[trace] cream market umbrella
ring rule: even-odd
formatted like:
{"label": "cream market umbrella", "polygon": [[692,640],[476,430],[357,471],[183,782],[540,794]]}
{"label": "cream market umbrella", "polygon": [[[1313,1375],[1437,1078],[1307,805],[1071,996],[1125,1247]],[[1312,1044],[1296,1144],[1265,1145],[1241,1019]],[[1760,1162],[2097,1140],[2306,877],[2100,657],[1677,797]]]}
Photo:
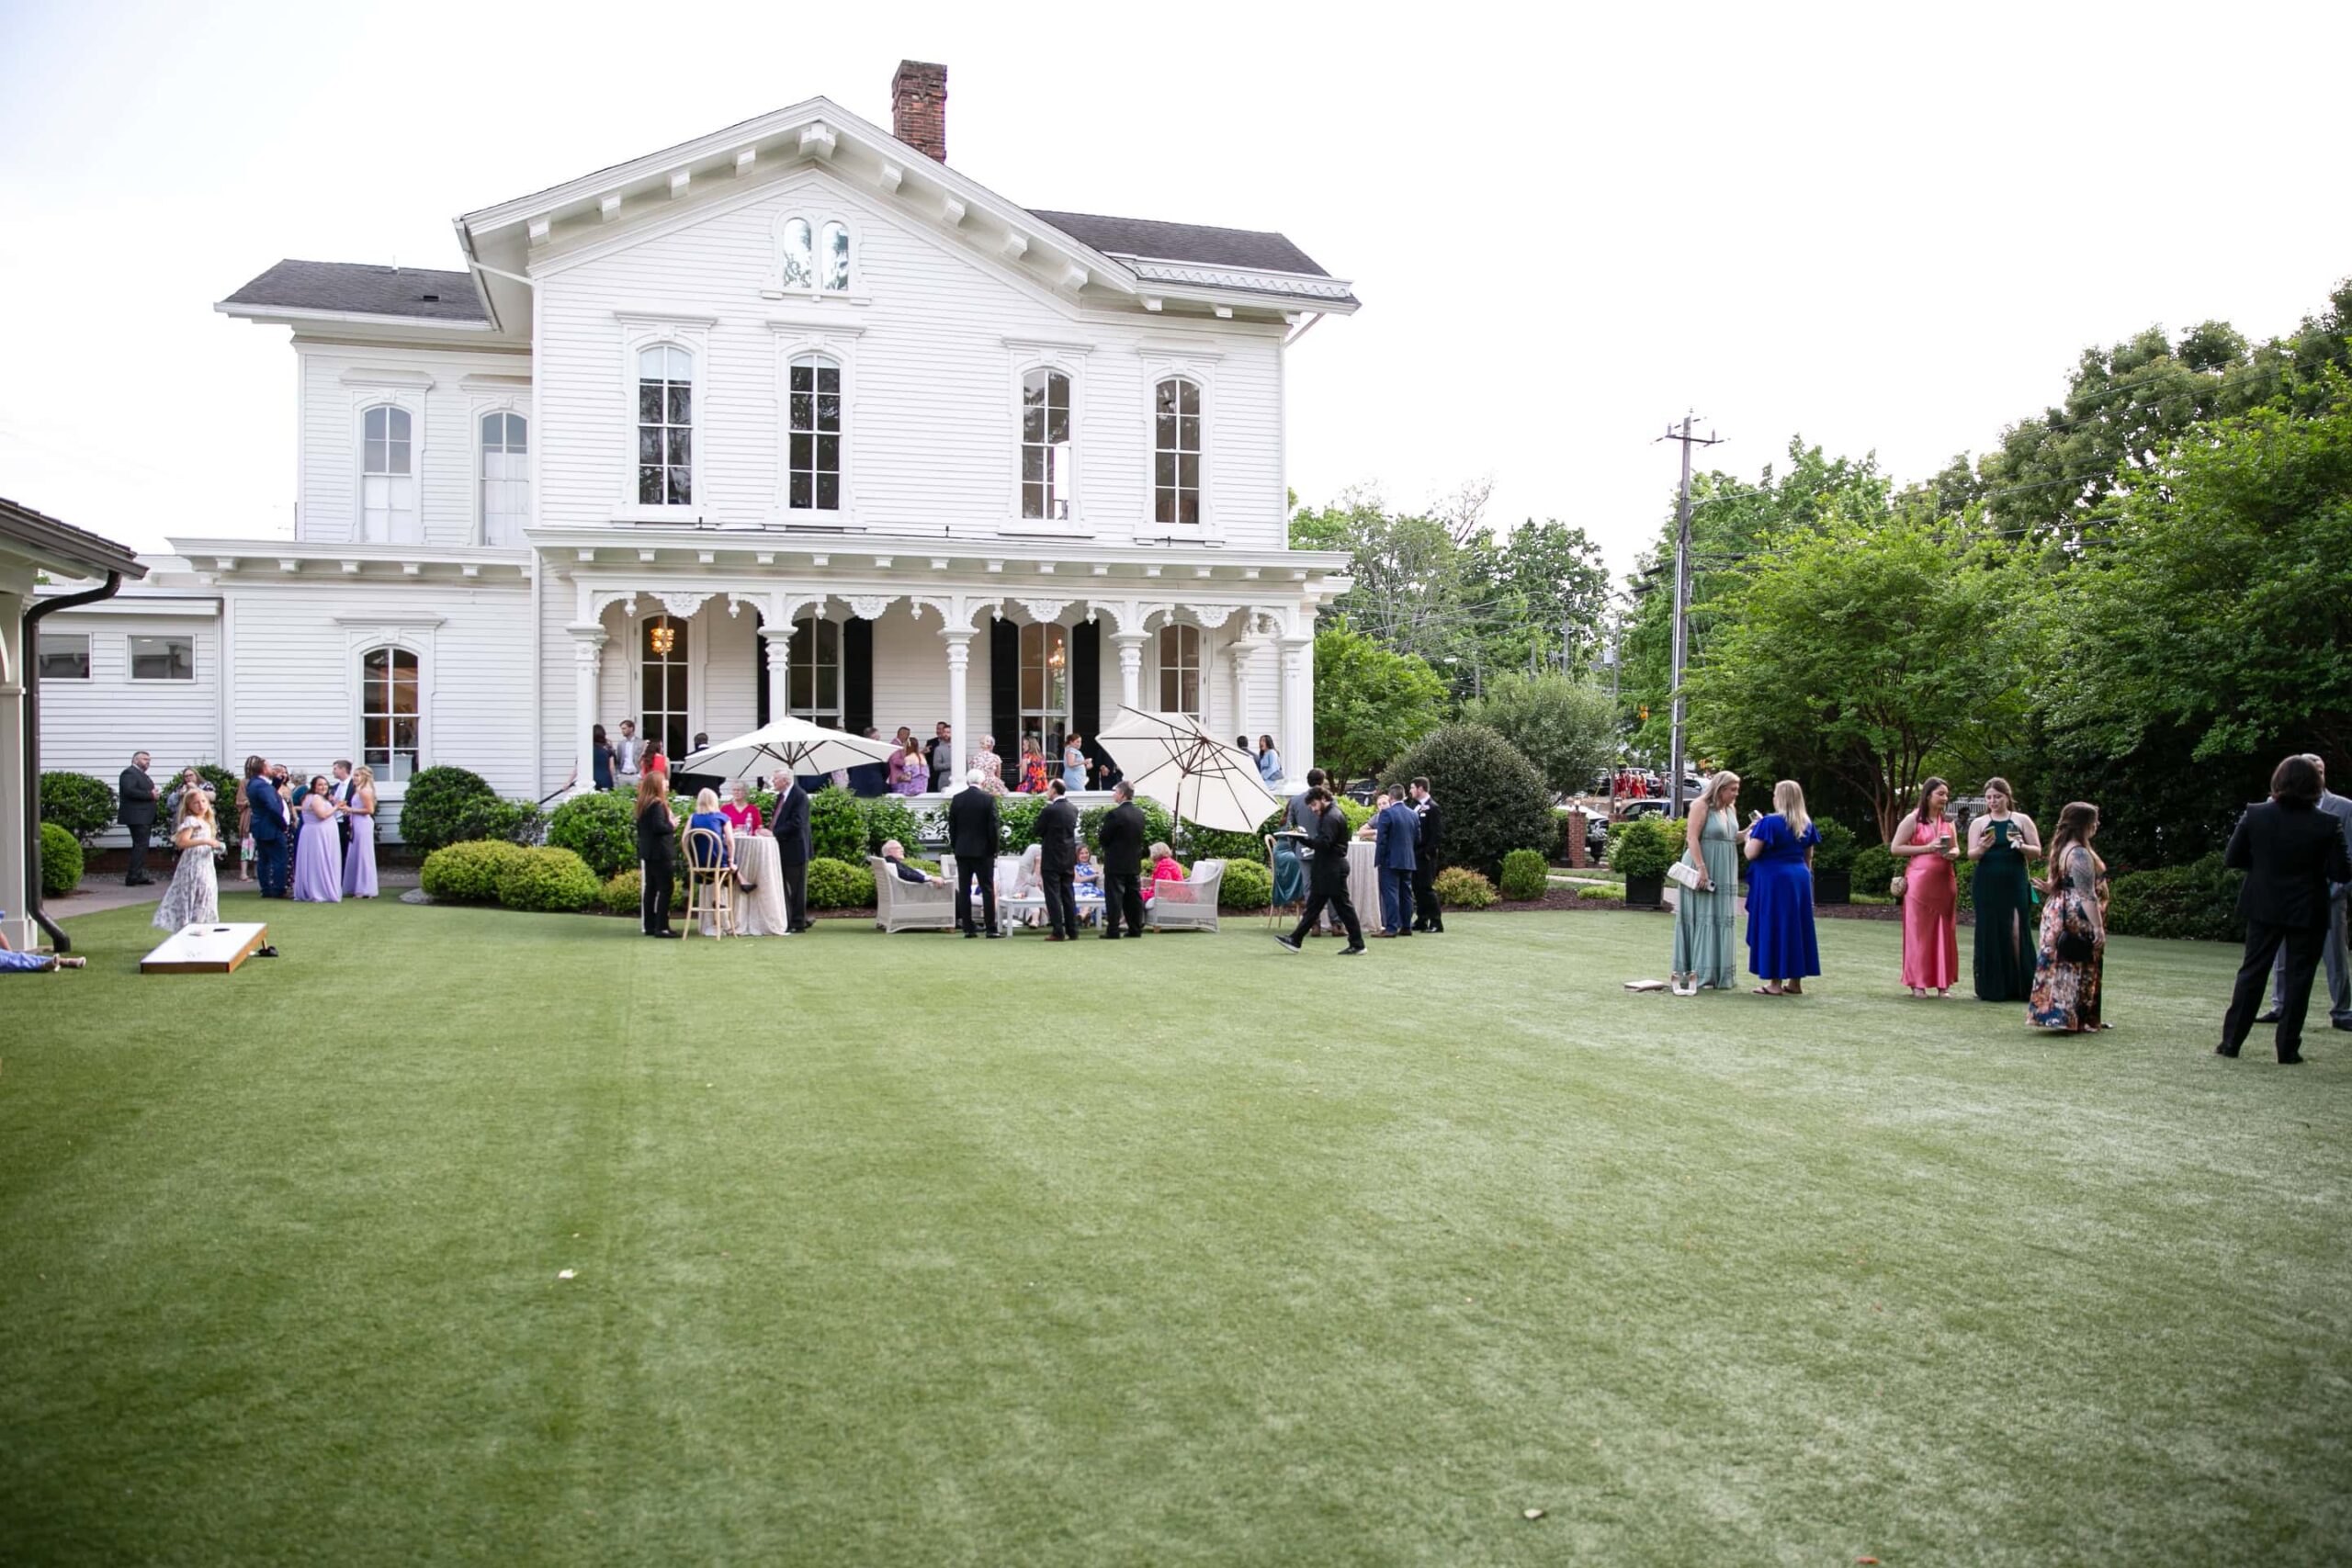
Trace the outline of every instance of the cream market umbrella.
{"label": "cream market umbrella", "polygon": [[1284,804],[1262,781],[1253,757],[1210,734],[1188,715],[1143,712],[1122,705],[1119,718],[1095,737],[1138,794],[1161,802],[1176,818],[1208,829],[1250,833]]}
{"label": "cream market umbrella", "polygon": [[785,717],[742,736],[710,745],[673,762],[673,772],[716,777],[725,784],[763,774],[810,775],[888,761],[899,750],[895,743],[829,728],[797,717]]}

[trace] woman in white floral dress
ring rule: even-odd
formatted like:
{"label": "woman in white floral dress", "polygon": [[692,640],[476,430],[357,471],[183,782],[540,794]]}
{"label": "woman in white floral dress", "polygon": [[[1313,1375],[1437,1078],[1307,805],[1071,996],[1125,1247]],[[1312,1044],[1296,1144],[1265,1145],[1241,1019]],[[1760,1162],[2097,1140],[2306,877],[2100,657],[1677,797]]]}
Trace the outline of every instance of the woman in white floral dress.
{"label": "woman in white floral dress", "polygon": [[221,849],[211,795],[199,790],[185,793],[172,839],[179,856],[175,870],[152,923],[157,928],[175,932],[190,925],[216,923],[219,919],[215,856]]}

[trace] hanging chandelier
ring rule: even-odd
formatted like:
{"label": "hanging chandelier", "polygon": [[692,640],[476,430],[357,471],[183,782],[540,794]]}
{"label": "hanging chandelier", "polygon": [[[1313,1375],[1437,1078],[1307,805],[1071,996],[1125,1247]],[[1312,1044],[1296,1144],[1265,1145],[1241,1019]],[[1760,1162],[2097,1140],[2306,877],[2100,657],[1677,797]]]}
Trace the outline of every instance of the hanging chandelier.
{"label": "hanging chandelier", "polygon": [[673,651],[676,638],[675,627],[666,618],[653,624],[649,630],[649,646],[655,655],[665,659]]}

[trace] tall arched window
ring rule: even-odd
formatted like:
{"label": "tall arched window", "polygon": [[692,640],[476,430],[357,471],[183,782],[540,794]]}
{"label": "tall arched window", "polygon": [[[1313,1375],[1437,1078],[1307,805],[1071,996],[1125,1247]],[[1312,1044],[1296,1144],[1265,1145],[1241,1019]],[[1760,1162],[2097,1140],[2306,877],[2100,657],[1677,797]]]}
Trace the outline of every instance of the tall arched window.
{"label": "tall arched window", "polygon": [[689,626],[685,621],[665,615],[650,617],[642,625],[640,654],[641,694],[640,733],[645,739],[660,742],[664,756],[674,761],[686,754],[692,730],[689,708]]}
{"label": "tall arched window", "polygon": [[842,371],[838,362],[820,355],[795,356],[789,367],[788,506],[794,510],[836,511],[840,508],[842,426]]}
{"label": "tall arched window", "polygon": [[405,409],[381,404],[363,412],[360,540],[372,543],[411,542],[417,538],[416,497],[413,471],[411,415]]}
{"label": "tall arched window", "polygon": [[413,651],[393,647],[379,647],[362,654],[359,705],[360,752],[363,764],[371,770],[379,784],[402,783],[419,770],[420,752],[419,658]]}
{"label": "tall arched window", "polygon": [[[1048,757],[1057,759],[1068,733],[1070,711],[1068,628],[1058,624],[1023,626],[1020,632],[1022,739],[1037,739]],[[999,752],[1010,760],[1019,757],[1013,742],[999,736]]]}
{"label": "tall arched window", "polygon": [[806,292],[814,295],[848,292],[852,280],[852,236],[847,223],[840,220],[828,220],[819,224],[805,216],[795,214],[781,219],[775,230],[776,258],[774,288],[786,293]]}
{"label": "tall arched window", "polygon": [[846,291],[849,286],[850,269],[850,237],[847,226],[839,220],[827,221],[820,230],[817,259],[821,290],[831,292]]}
{"label": "tall arched window", "polygon": [[1060,371],[1041,367],[1025,372],[1023,382],[1022,423],[1022,516],[1025,519],[1067,520],[1069,514],[1072,453],[1069,377]]}
{"label": "tall arched window", "polygon": [[523,530],[528,523],[530,507],[527,446],[527,420],[517,412],[492,412],[483,415],[480,423],[482,544],[492,547],[518,547],[524,543]]}
{"label": "tall arched window", "polygon": [[1179,376],[1159,381],[1155,389],[1154,453],[1154,516],[1157,523],[1194,525],[1200,522],[1201,395],[1197,383]]}
{"label": "tall arched window", "polygon": [[1162,712],[1183,713],[1205,720],[1201,699],[1202,637],[1199,627],[1184,625],[1167,625],[1159,630],[1158,643],[1160,684],[1159,707]]}
{"label": "tall arched window", "polygon": [[842,724],[840,626],[827,618],[809,616],[795,621],[788,670],[787,704],[791,716],[838,729]]}
{"label": "tall arched window", "polygon": [[641,505],[692,505],[693,355],[675,344],[659,344],[641,350],[639,355],[638,455],[638,501]]}
{"label": "tall arched window", "polygon": [[781,286],[786,290],[809,288],[814,285],[815,263],[811,226],[805,218],[794,217],[785,220],[779,238],[779,267]]}

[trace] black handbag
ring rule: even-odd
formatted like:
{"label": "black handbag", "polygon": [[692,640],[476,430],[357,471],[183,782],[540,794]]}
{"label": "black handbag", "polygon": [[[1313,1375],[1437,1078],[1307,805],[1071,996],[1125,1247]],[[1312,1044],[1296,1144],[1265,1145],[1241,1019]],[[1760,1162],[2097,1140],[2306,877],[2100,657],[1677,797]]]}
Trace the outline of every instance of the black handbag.
{"label": "black handbag", "polygon": [[2090,937],[2070,929],[2063,929],[2054,946],[2054,955],[2058,961],[2070,964],[2087,964],[2096,954],[2096,945]]}

